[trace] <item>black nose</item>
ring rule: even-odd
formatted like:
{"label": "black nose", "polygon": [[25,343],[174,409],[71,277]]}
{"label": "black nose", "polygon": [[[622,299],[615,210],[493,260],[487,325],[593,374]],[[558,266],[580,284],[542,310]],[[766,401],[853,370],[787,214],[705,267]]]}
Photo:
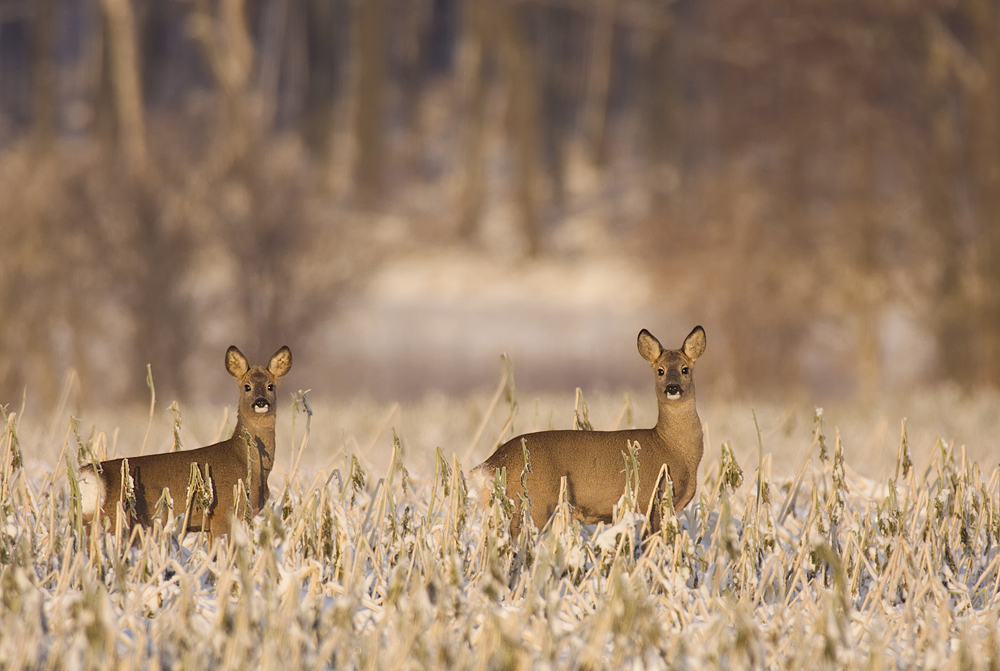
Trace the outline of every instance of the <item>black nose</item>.
{"label": "black nose", "polygon": [[671,384],[666,386],[665,392],[669,395],[675,395],[679,394],[683,391],[680,386],[676,384]]}
{"label": "black nose", "polygon": [[253,405],[256,407],[261,407],[266,408],[270,405],[269,404],[267,400],[263,398],[260,398],[255,401]]}

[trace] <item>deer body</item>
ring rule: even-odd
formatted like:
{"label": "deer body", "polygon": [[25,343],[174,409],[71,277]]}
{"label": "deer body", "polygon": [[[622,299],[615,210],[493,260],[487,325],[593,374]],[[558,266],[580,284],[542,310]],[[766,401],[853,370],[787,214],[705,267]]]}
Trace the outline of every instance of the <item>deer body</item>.
{"label": "deer body", "polygon": [[[226,355],[226,368],[239,381],[240,393],[237,424],[231,438],[209,446],[191,450],[102,461],[96,468],[90,464],[83,466],[78,473],[84,519],[87,524],[95,517],[99,507],[103,516],[114,524],[119,503],[124,500],[122,482],[123,464],[126,460],[134,498],[134,509],[127,523],[149,526],[157,518],[166,521],[168,506],[160,502],[165,488],[169,492],[175,515],[186,513],[188,530],[206,530],[213,536],[229,533],[232,515],[245,513],[245,502],[249,500],[251,516],[261,510],[269,495],[267,479],[274,463],[277,378],[287,373],[291,366],[291,351],[284,346],[272,356],[267,367],[249,367],[246,359],[236,347],[230,347]],[[193,464],[204,479],[207,467],[206,507],[193,500],[187,509]],[[241,480],[247,499],[238,500],[235,493]]]}
{"label": "deer body", "polygon": [[[656,339],[644,329],[638,336],[639,353],[653,366],[658,407],[658,421],[654,428],[616,431],[546,431],[519,436],[503,444],[482,464],[472,471],[473,484],[488,495],[491,480],[499,469],[506,468],[507,495],[515,500],[515,512],[510,531],[515,536],[520,532],[520,475],[524,466],[522,439],[529,453],[531,472],[526,475],[532,516],[540,525],[557,508],[561,477],[567,478],[567,496],[575,518],[586,524],[611,521],[613,508],[625,491],[626,476],[624,455],[629,455],[628,442],[638,443],[639,483],[636,500],[644,512],[651,499],[663,486],[658,480],[662,466],[666,465],[673,485],[674,508],[680,510],[693,498],[696,488],[697,469],[703,454],[703,435],[701,422],[696,410],[693,365],[705,348],[705,331],[699,325],[689,334],[680,350],[664,350]],[[654,532],[660,527],[659,513],[656,509],[651,525]]]}

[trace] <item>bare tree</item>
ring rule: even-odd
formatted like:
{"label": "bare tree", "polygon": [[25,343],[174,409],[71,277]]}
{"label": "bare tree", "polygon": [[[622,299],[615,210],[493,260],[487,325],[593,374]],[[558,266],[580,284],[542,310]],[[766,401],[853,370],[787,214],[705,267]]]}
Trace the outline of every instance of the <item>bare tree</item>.
{"label": "bare tree", "polygon": [[120,149],[123,154],[130,173],[138,176],[144,172],[146,164],[146,145],[144,112],[140,80],[139,54],[137,47],[135,18],[130,0],[101,0],[108,28],[109,51]]}
{"label": "bare tree", "polygon": [[496,56],[506,95],[510,148],[515,166],[514,191],[519,213],[519,222],[529,256],[536,256],[541,250],[539,223],[537,183],[538,175],[539,109],[534,49],[524,33],[518,8],[510,3],[494,3],[487,0],[470,0],[465,21],[460,57],[460,63],[465,112],[463,143],[464,179],[459,208],[459,234],[468,240],[477,228],[486,194],[485,154],[486,138],[486,101],[488,92],[491,57]]}
{"label": "bare tree", "polygon": [[976,383],[1000,386],[1000,38],[998,23],[1000,12],[995,3],[984,0],[967,0],[963,11],[972,27],[972,52],[981,74],[977,77],[965,77],[965,91],[969,101],[970,114],[969,123],[972,182],[975,192],[975,214],[978,233],[976,266],[982,294],[973,314],[977,316],[976,332],[980,334],[981,342],[978,360]]}
{"label": "bare tree", "polygon": [[224,139],[214,168],[222,173],[233,167],[242,170],[253,145],[258,139],[260,130],[256,125],[259,108],[251,87],[251,76],[254,65],[254,45],[248,29],[245,10],[245,0],[220,0],[217,11],[212,13],[208,0],[192,0],[193,6],[189,21],[190,31],[200,46],[222,94],[223,102],[223,127]]}
{"label": "bare tree", "polygon": [[594,15],[586,104],[584,112],[585,125],[591,159],[595,165],[603,166],[607,159],[607,132],[606,128],[607,116],[608,94],[612,75],[612,60],[617,0],[594,0]]}
{"label": "bare tree", "polygon": [[56,99],[56,64],[54,39],[55,35],[55,9],[56,5],[54,0],[37,0],[33,6],[34,12],[32,38],[32,129],[36,144],[41,148],[46,149],[51,145],[56,131],[57,120]]}
{"label": "bare tree", "polygon": [[355,5],[358,53],[354,121],[354,130],[357,146],[357,157],[355,167],[356,186],[360,202],[369,207],[374,205],[383,193],[385,162],[385,100],[387,57],[385,0],[363,0]]}

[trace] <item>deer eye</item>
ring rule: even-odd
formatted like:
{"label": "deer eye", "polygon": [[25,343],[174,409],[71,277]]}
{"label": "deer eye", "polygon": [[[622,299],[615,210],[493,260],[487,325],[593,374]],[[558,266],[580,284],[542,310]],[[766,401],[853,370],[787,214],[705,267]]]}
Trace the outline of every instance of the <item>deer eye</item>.
{"label": "deer eye", "polygon": [[682,374],[689,374],[689,367],[686,366],[681,369]]}
{"label": "deer eye", "polygon": [[251,387],[249,384],[245,384],[244,387],[244,391],[249,392],[251,391]]}
{"label": "deer eye", "polygon": [[662,377],[665,373],[665,371],[662,367],[657,370],[658,375]]}
{"label": "deer eye", "polygon": [[274,391],[274,384],[269,384],[268,387],[268,391]]}

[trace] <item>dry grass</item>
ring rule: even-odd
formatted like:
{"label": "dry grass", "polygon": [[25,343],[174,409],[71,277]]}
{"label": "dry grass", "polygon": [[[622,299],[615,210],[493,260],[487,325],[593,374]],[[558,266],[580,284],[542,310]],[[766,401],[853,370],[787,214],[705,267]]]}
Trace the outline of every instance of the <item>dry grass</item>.
{"label": "dry grass", "polygon": [[[134,533],[131,547],[109,534],[89,541],[81,532],[66,466],[91,449],[137,453],[149,420],[137,412],[128,426],[101,415],[68,430],[66,416],[35,422],[7,410],[0,446],[0,665],[4,668],[403,668],[993,668],[1000,660],[1000,470],[970,457],[993,422],[983,410],[996,399],[946,399],[935,407],[917,400],[907,439],[895,431],[892,450],[874,410],[856,413],[862,428],[833,429],[831,409],[815,421],[808,409],[759,408],[760,446],[748,408],[707,402],[701,408],[711,433],[697,499],[660,533],[639,545],[642,518],[626,496],[614,525],[583,530],[562,509],[540,531],[530,527],[517,539],[506,534],[509,511],[497,501],[485,511],[469,507],[462,472],[487,453],[491,442],[508,433],[513,404],[502,383],[497,393],[457,400],[433,397],[400,408],[363,400],[316,403],[311,419],[302,400],[280,412],[278,464],[268,507],[248,526],[236,529],[232,545],[208,548],[200,534],[182,534],[175,523]],[[573,425],[573,398],[521,402],[514,431]],[[946,415],[961,410],[983,420],[970,448],[929,438]],[[227,431],[220,412],[184,414],[179,435],[187,448]],[[621,395],[588,396],[589,418],[598,429],[629,421]],[[168,449],[174,438],[172,413],[160,412],[154,419],[145,451]],[[652,410],[639,402],[633,423],[648,424]],[[847,434],[860,436],[858,453],[844,447]],[[881,448],[889,457],[864,458]]]}

